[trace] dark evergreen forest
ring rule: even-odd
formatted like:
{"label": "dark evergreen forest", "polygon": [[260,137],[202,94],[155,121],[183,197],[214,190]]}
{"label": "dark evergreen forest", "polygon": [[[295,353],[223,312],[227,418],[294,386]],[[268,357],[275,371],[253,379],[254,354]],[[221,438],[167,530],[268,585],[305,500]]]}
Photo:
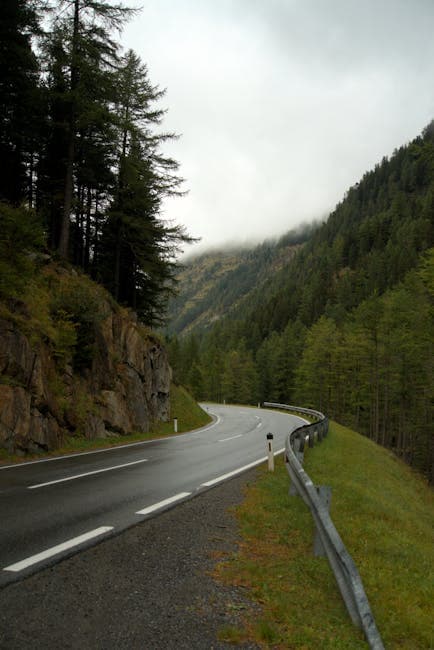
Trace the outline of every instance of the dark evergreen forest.
{"label": "dark evergreen forest", "polygon": [[[182,227],[165,222],[161,217],[161,203],[165,196],[182,194],[177,162],[162,152],[162,145],[176,136],[161,129],[164,111],[159,104],[165,93],[151,83],[146,66],[133,51],[124,52],[118,40],[122,27],[136,13],[123,3],[110,0],[2,0],[0,8],[0,227],[3,248],[13,247],[15,256],[31,243],[30,229],[39,245],[47,247],[51,254],[75,265],[108,288],[117,301],[136,310],[148,325],[161,322],[168,296],[172,290],[175,269],[174,256],[178,246],[190,239]],[[0,288],[3,298],[13,295],[19,278],[3,277]]]}
{"label": "dark evergreen forest", "polygon": [[396,150],[390,159],[385,158],[356,185],[350,189],[325,223],[315,228],[308,240],[284,268],[270,274],[224,317],[188,336],[171,340],[172,360],[177,376],[188,383],[195,395],[200,399],[252,404],[265,400],[311,406],[352,427],[394,451],[434,481],[433,382],[434,216],[434,125],[434,121],[413,142]]}

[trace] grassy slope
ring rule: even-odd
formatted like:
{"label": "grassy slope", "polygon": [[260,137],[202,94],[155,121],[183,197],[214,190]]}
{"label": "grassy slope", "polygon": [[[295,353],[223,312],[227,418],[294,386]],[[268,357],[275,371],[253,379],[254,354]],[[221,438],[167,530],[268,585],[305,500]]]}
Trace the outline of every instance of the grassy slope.
{"label": "grassy slope", "polygon": [[157,427],[152,430],[157,434],[168,434],[173,433],[173,420],[176,416],[178,423],[178,432],[186,432],[204,426],[210,422],[211,418],[197,403],[184,387],[172,384],[171,391],[171,410],[169,423],[159,423]]}
{"label": "grassy slope", "polygon": [[[332,485],[331,516],[359,571],[386,648],[425,649],[434,648],[434,636],[432,622],[434,595],[433,573],[434,559],[433,539],[434,495],[423,479],[387,451],[346,428],[333,424],[328,439],[307,453],[304,466],[314,483]],[[312,557],[313,526],[311,515],[299,497],[288,497],[289,478],[281,460],[274,475],[262,471],[259,481],[248,488],[245,502],[238,511],[243,541],[238,555],[219,566],[217,572],[225,581],[246,586],[263,607],[263,620],[246,622],[246,630],[222,630],[222,638],[237,640],[252,637],[263,642],[265,647],[298,648],[367,648],[364,637],[351,623],[326,559]]]}

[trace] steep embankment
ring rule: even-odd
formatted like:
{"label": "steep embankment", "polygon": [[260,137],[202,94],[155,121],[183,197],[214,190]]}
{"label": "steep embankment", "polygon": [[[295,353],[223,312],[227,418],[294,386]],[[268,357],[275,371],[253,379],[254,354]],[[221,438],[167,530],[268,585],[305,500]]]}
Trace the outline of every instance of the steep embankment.
{"label": "steep embankment", "polygon": [[32,273],[26,268],[28,284],[19,291],[20,299],[7,295],[0,304],[0,447],[11,455],[60,448],[67,435],[100,438],[109,435],[148,431],[153,422],[168,420],[170,413],[170,388],[171,372],[164,348],[151,332],[139,324],[133,313],[118,306],[102,288],[74,270],[54,263],[46,256],[38,255],[29,261]]}
{"label": "steep embankment", "polygon": [[[386,648],[417,649],[432,649],[432,606],[434,595],[432,576],[434,553],[432,542],[434,514],[434,495],[424,480],[389,452],[351,430],[332,423],[329,435],[322,444],[307,450],[304,467],[315,484],[332,486],[331,516],[360,573],[376,622]],[[362,634],[352,625],[327,560],[313,556],[314,527],[310,511],[299,497],[288,496],[289,478],[282,462],[278,461],[274,474],[263,470],[260,480],[248,487],[245,500],[237,512],[243,538],[239,551],[219,567],[219,575],[230,585],[244,586],[263,607],[260,621],[245,618],[246,629],[228,629],[224,638],[264,642],[270,647],[303,648],[367,648]]]}

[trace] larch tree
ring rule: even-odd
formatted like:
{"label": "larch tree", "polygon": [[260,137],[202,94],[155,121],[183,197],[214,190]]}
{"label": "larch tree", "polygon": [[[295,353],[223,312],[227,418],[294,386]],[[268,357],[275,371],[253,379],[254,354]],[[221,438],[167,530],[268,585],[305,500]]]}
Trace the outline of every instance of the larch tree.
{"label": "larch tree", "polygon": [[62,162],[64,169],[64,174],[59,221],[57,246],[61,257],[68,258],[70,251],[70,228],[76,179],[78,155],[78,142],[83,131],[89,123],[89,114],[95,115],[95,106],[103,106],[107,101],[105,94],[107,86],[104,76],[113,71],[116,65],[120,46],[113,38],[113,33],[119,32],[134,10],[119,3],[114,3],[109,0],[59,0],[55,5],[55,15],[52,33],[52,37],[57,43],[56,53],[63,58],[61,69],[64,85],[63,94],[58,98],[62,103],[62,115],[63,143]]}
{"label": "larch tree", "polygon": [[16,204],[24,201],[32,204],[33,200],[32,184],[33,178],[32,169],[33,141],[38,117],[39,95],[39,68],[37,59],[32,49],[32,37],[38,30],[38,23],[34,6],[27,0],[3,0],[0,4],[0,161],[2,172],[0,176],[0,199]]}
{"label": "larch tree", "polygon": [[168,297],[171,293],[175,270],[174,258],[179,245],[192,240],[181,226],[169,224],[161,217],[163,199],[168,196],[181,195],[180,186],[183,180],[177,175],[178,163],[160,152],[161,144],[175,137],[172,133],[158,133],[157,128],[161,123],[165,111],[154,106],[165,94],[150,83],[146,67],[134,52],[129,51],[122,60],[116,78],[117,97],[116,102],[117,139],[116,187],[101,241],[101,257],[100,274],[104,282],[117,300],[134,308],[149,325],[160,321]]}

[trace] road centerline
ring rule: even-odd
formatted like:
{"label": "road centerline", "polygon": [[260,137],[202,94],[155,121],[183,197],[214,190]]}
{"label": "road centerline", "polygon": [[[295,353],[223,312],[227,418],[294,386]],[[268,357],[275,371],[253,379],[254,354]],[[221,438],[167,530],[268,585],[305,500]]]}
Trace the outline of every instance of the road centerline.
{"label": "road centerline", "polygon": [[23,560],[8,566],[3,569],[4,571],[13,572],[19,572],[33,565],[43,561],[81,544],[104,534],[113,530],[115,528],[111,526],[103,526],[66,541],[39,553],[29,557]]}
{"label": "road centerline", "polygon": [[243,437],[243,434],[238,434],[233,436],[217,440],[219,441],[217,442],[224,442],[238,438]]}
{"label": "road centerline", "polygon": [[139,460],[119,465],[101,469],[79,474],[55,480],[33,485],[28,487],[27,489],[36,489],[74,480],[85,477],[124,468],[143,463],[148,461],[148,459],[141,459]]}

